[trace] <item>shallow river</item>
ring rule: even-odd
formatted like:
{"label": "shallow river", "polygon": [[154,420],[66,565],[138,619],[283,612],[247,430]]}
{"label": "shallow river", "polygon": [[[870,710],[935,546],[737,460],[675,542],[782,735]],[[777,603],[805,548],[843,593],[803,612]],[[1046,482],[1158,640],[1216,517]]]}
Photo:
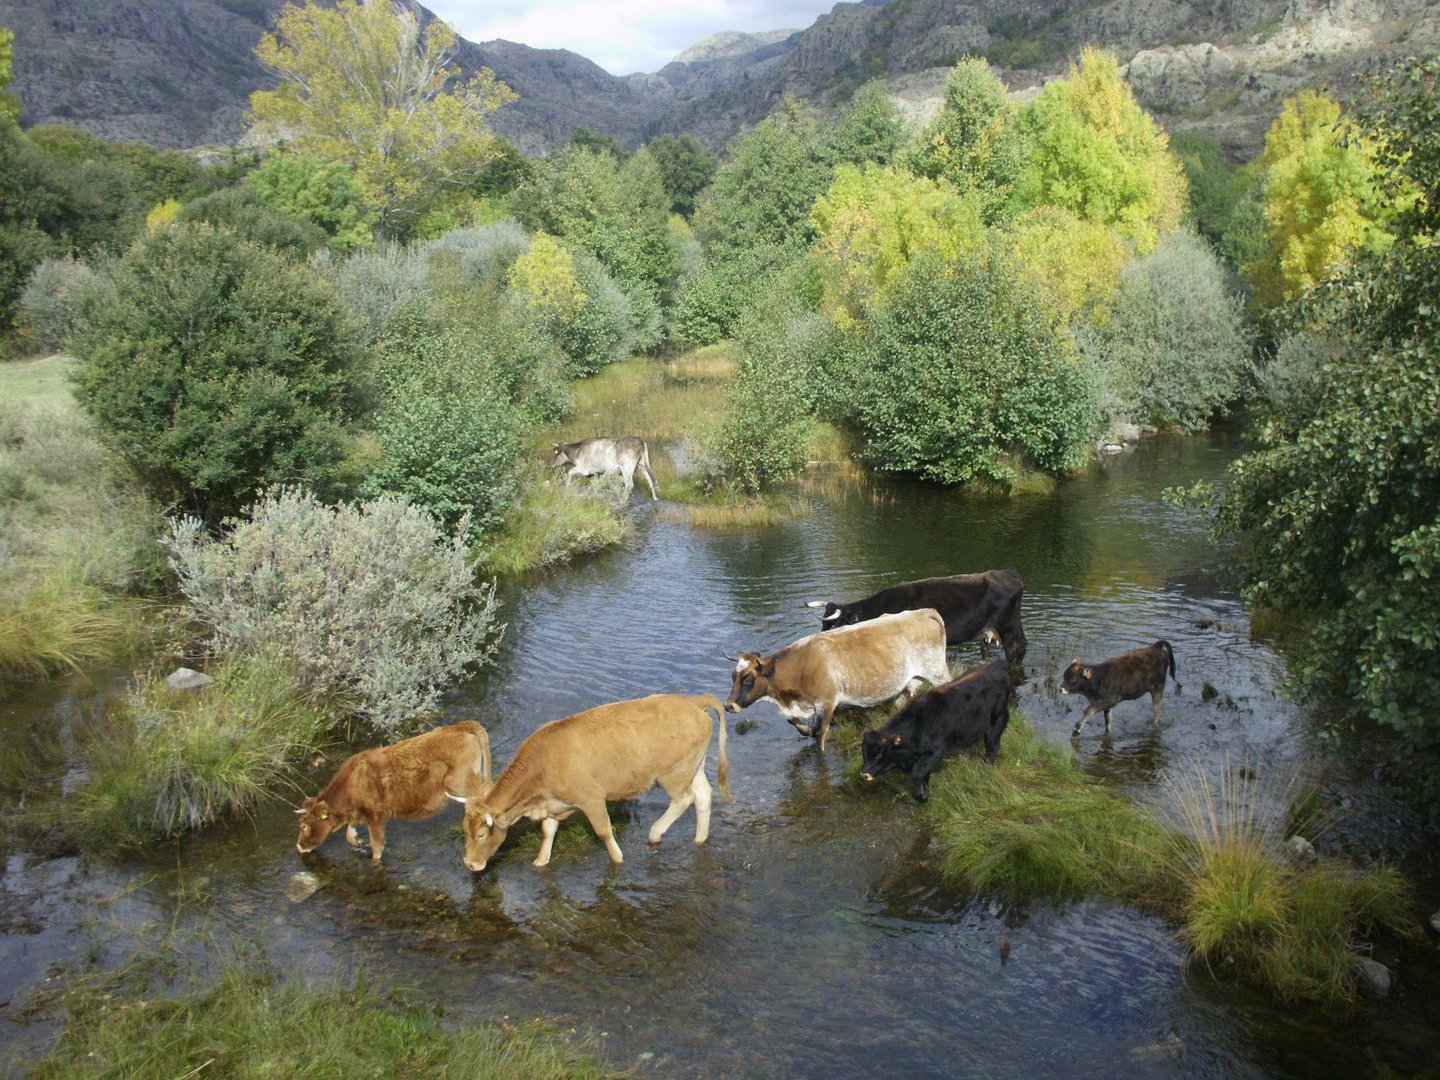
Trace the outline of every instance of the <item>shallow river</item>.
{"label": "shallow river", "polygon": [[[627,862],[616,870],[579,816],[563,827],[550,868],[534,870],[535,831],[518,829],[488,870],[475,876],[460,866],[459,810],[390,828],[383,872],[348,851],[339,836],[304,860],[294,852],[294,815],[278,804],[249,822],[121,863],[9,855],[0,885],[0,1012],[15,1020],[30,990],[55,971],[116,963],[140,942],[166,936],[199,959],[235,948],[255,950],[297,975],[366,970],[371,979],[417,986],[463,1017],[545,1017],[594,1040],[607,1060],[645,1075],[699,1077],[1157,1076],[1273,1077],[1433,1075],[1440,1069],[1440,984],[1430,944],[1386,959],[1400,969],[1399,998],[1348,1017],[1273,1006],[1200,969],[1188,969],[1167,925],[1110,902],[1016,906],[947,888],[927,866],[927,838],[902,784],[858,787],[834,747],[822,756],[764,703],[745,713],[757,726],[730,737],[731,799],[717,800],[710,844],[695,849],[689,813],[648,853],[643,834],[666,803],[659,790],[614,813]],[[1405,819],[1370,780],[1374,761],[1322,764],[1304,712],[1278,693],[1284,662],[1257,641],[1201,522],[1160,502],[1162,488],[1220,474],[1238,449],[1228,436],[1156,439],[1100,464],[1050,497],[984,499],[910,485],[879,485],[822,500],[810,515],[770,529],[700,532],[635,499],[635,534],[623,549],[543,577],[505,596],[506,642],[496,671],[453,694],[446,712],[483,721],[491,732],[498,766],[538,723],[604,702],[661,690],[726,694],[729,666],[720,653],[772,649],[818,628],[806,599],[853,598],[900,580],[1009,565],[1027,579],[1023,615],[1030,646],[1019,706],[1043,736],[1064,743],[1081,706],[1057,694],[1058,671],[1074,656],[1097,659],[1164,637],[1174,645],[1182,690],[1169,689],[1162,726],[1150,728],[1148,699],[1117,707],[1111,738],[1096,719],[1078,745],[1083,765],[1163,804],[1169,776],[1198,767],[1213,777],[1232,767],[1318,779],[1344,819],[1322,847],[1398,859],[1432,884],[1437,875]],[[5,739],[72,727],[85,691],[58,686],[0,708]],[[42,1022],[0,1024],[0,1062],[21,1063],[54,1030]],[[318,892],[293,891],[298,871],[316,874]],[[970,645],[951,654],[955,668],[976,660]]]}

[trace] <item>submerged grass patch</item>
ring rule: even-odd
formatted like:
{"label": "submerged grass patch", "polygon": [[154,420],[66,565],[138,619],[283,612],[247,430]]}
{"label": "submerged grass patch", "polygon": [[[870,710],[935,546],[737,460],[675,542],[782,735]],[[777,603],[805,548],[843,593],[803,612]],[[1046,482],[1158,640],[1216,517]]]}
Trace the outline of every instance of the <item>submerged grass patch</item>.
{"label": "submerged grass patch", "polygon": [[231,660],[217,667],[212,684],[198,692],[172,692],[158,676],[143,677],[124,700],[95,721],[98,730],[84,752],[85,781],[63,797],[34,805],[18,818],[18,829],[43,843],[93,851],[124,849],[196,828],[250,810],[276,786],[291,778],[291,762],[315,741],[329,718],[295,690],[294,674],[272,659]]}
{"label": "submerged grass patch", "polygon": [[1283,847],[1292,800],[1273,798],[1251,768],[1228,771],[1218,790],[1199,772],[1176,782],[1177,814],[1170,818],[1137,805],[1108,784],[1082,774],[1068,750],[1043,743],[1023,719],[1013,715],[993,767],[974,754],[959,754],[934,776],[925,813],[934,830],[942,875],[972,890],[1054,901],[1107,895],[1170,919],[1193,958],[1217,970],[1230,971],[1281,999],[1340,1004],[1354,999],[1354,967],[1364,934],[1382,930],[1407,934],[1413,926],[1412,895],[1402,876],[1387,866],[1360,869],[1335,860],[1298,863]]}
{"label": "submerged grass patch", "polygon": [[358,978],[351,986],[334,980],[318,986],[283,985],[273,972],[253,962],[227,965],[213,987],[180,995],[150,994],[143,981],[92,980],[72,986],[62,998],[68,1024],[52,1050],[31,1074],[38,1078],[118,1076],[172,1080],[185,1076],[400,1076],[492,1078],[502,1080],[594,1080],[627,1075],[604,1067],[583,1044],[578,1046],[541,1024],[500,1025],[473,1021],[447,1022],[440,1007],[402,991],[379,989]]}

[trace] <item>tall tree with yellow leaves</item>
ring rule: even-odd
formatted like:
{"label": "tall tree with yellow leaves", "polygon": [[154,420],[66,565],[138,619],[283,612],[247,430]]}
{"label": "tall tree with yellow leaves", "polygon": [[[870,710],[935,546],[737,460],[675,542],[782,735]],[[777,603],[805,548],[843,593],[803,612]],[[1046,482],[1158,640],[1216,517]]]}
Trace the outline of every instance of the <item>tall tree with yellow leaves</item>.
{"label": "tall tree with yellow leaves", "polygon": [[481,69],[467,81],[458,81],[459,69],[452,65],[456,35],[438,19],[423,26],[415,12],[396,7],[390,0],[341,0],[333,7],[287,5],[254,52],[281,77],[277,88],[251,94],[251,130],[288,142],[308,156],[347,163],[380,211],[381,235],[401,234],[456,186],[499,154],[498,142],[487,126],[491,113],[516,97],[489,69]]}

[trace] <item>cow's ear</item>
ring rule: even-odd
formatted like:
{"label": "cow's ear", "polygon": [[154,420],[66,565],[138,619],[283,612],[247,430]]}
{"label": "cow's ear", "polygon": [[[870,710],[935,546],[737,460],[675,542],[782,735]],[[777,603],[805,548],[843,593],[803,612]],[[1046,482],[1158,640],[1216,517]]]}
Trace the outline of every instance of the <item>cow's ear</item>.
{"label": "cow's ear", "polygon": [[773,657],[761,665],[760,674],[767,679],[773,677],[775,670],[775,661]]}
{"label": "cow's ear", "polygon": [[1082,673],[1087,679],[1092,678],[1094,673],[1094,668],[1087,667],[1083,669]]}

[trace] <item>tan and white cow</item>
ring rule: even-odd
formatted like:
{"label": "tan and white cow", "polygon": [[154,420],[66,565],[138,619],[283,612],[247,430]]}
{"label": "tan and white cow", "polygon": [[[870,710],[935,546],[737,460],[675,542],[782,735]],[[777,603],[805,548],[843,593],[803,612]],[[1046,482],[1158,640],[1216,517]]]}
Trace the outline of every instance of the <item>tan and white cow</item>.
{"label": "tan and white cow", "polygon": [[465,867],[481,872],[516,822],[523,818],[539,821],[543,839],[534,866],[547,865],[559,823],[577,810],[584,814],[616,865],[624,859],[614,838],[606,802],[639,796],[658,783],[670,798],[670,805],[649,831],[649,844],[656,845],[667,830],[693,803],[696,815],[696,844],[708,839],[712,793],[703,768],[713,729],[707,710],[714,710],[719,725],[718,784],[722,794],[728,794],[726,728],[722,705],[715,697],[657,694],[645,698],[606,704],[541,726],[523,741],[491,790],[482,798],[468,798],[453,792],[449,796],[465,804]]}
{"label": "tan and white cow", "polygon": [[919,678],[937,686],[951,679],[946,659],[945,621],[934,608],[923,608],[878,617],[800,639],[768,657],[750,651],[735,658],[731,693],[725,706],[734,713],[762,700],[769,699],[801,734],[817,736],[822,751],[836,706],[873,706],[895,698]]}
{"label": "tan and white cow", "polygon": [[300,816],[297,850],[302,854],[312,851],[340,827],[345,827],[347,843],[358,846],[357,824],[367,827],[373,860],[380,862],[385,845],[385,823],[394,818],[413,820],[428,817],[444,807],[447,792],[457,790],[467,796],[481,796],[490,787],[491,763],[489,736],[483,726],[473,721],[463,721],[385,746],[362,751],[346,759],[327,786],[315,797],[305,798],[296,813]]}

